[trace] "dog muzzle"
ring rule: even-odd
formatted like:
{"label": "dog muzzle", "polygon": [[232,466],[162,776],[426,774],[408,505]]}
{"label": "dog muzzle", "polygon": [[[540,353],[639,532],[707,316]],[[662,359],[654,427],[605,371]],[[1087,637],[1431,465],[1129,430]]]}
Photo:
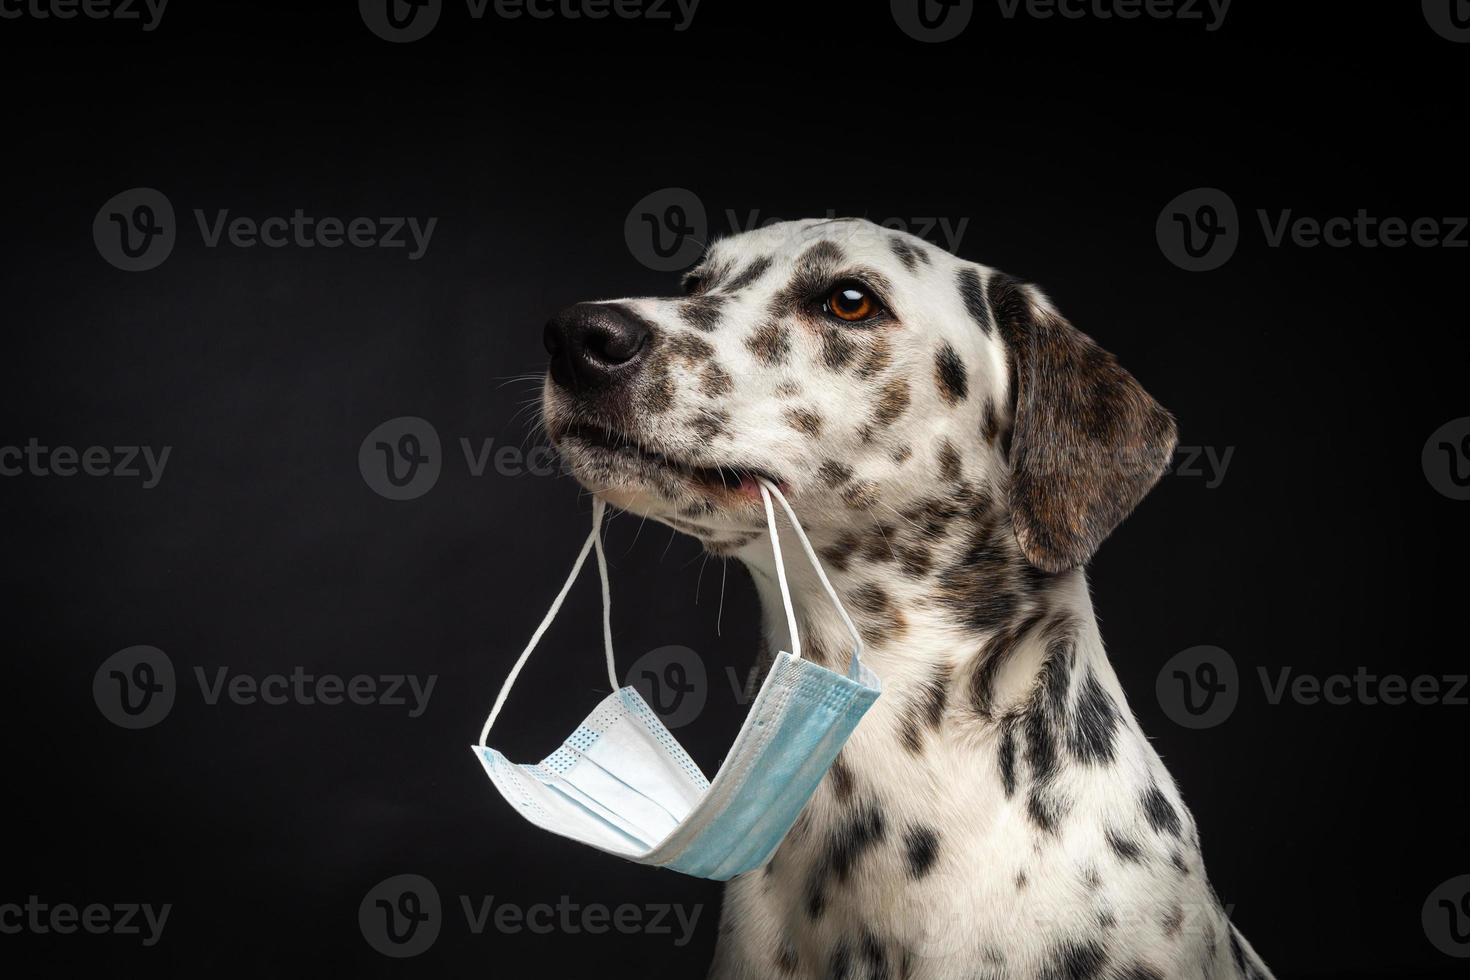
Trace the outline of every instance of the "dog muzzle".
{"label": "dog muzzle", "polygon": [[[778,488],[762,480],[761,489],[792,649],[778,654],[713,782],[707,778],[635,688],[617,682],[611,639],[609,580],[601,533],[604,502],[594,500],[592,529],[563,587],[506,680],[473,750],[500,794],[529,822],[549,831],[637,863],[663,867],[698,877],[723,881],[761,867],[778,847],[857,725],[879,695],[882,683],[861,661],[861,639],[790,506]],[[520,671],[559,610],[591,550],[596,553],[602,587],[604,648],[612,692],[557,750],[538,764],[513,764],[485,742]],[[802,658],[771,497],[777,498],[817,575],[852,637],[853,649],[845,676]]]}

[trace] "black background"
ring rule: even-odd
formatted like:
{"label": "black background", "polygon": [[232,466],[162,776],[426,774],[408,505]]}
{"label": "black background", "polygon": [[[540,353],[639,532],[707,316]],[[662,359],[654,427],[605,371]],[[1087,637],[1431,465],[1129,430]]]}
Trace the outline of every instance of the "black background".
{"label": "black background", "polygon": [[[353,4],[175,3],[154,33],[116,22],[0,20],[0,121],[7,178],[0,271],[0,444],[173,446],[163,481],[20,476],[2,479],[7,830],[0,901],[174,903],[161,944],[144,950],[133,936],[0,935],[0,961],[54,976],[95,961],[123,974],[701,976],[714,944],[720,886],[620,861],[554,838],[513,817],[467,750],[507,667],[549,600],[585,530],[586,501],[567,477],[468,475],[457,440],[536,445],[527,415],[547,314],[576,299],[673,292],[674,277],[640,266],[623,241],[624,216],[648,192],[683,185],[702,197],[716,233],[736,214],[969,218],[960,254],[1038,282],[1180,417],[1183,444],[1236,449],[1223,483],[1170,475],[1103,550],[1090,571],[1103,633],[1132,704],[1198,817],[1213,884],[1263,956],[1282,976],[1449,976],[1458,965],[1426,940],[1419,913],[1432,888],[1467,871],[1464,707],[1269,704],[1255,671],[1463,674],[1466,507],[1433,490],[1419,464],[1425,439],[1466,410],[1463,249],[1267,248],[1254,210],[1411,217],[1465,215],[1464,86],[1470,51],[1431,32],[1417,4],[1236,3],[1218,32],[1194,22],[1005,20],[984,2],[961,39],[925,46],[902,34],[883,3],[815,6],[705,0],[687,32],[661,21],[471,21],[455,2],[428,39],[394,46],[367,32]],[[745,574],[732,565],[717,631],[721,570],[686,540],[624,516],[610,528],[622,657],[676,642],[697,650],[713,675],[709,712],[680,733],[703,766],[714,766],[740,717],[723,672],[748,669],[757,613]],[[603,695],[594,587],[584,579],[507,710],[498,741],[517,760],[548,752]],[[248,215],[438,216],[429,251],[204,248],[192,209]],[[205,705],[191,671],[286,672],[436,674],[430,708]],[[470,934],[458,895],[515,903],[702,904],[694,941],[644,934]],[[1170,265],[1155,242],[1154,219],[1174,195],[1201,185],[1225,189],[1245,219],[1240,251],[1218,272],[1190,274]],[[406,871],[428,876],[444,899],[447,922],[431,951],[403,962],[374,953],[357,928],[357,904],[377,881]],[[184,681],[171,716],[143,732],[115,728],[93,704],[92,676],[106,656],[138,643],[166,650]],[[104,200],[137,185],[164,191],[179,214],[180,242],[159,269],[130,275],[101,260],[89,229]],[[413,502],[383,500],[358,475],[357,447],[379,422],[408,414],[430,419],[446,445],[439,485]],[[1190,732],[1167,719],[1153,691],[1162,664],[1200,643],[1230,650],[1245,681],[1238,710],[1219,728]]]}

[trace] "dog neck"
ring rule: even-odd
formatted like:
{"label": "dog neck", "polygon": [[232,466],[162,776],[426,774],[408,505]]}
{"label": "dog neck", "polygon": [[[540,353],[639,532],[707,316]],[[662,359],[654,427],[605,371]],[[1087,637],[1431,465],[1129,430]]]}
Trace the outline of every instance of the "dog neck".
{"label": "dog neck", "polygon": [[[1041,682],[1049,660],[1065,654],[1070,676],[1089,672],[1112,681],[1113,675],[1103,650],[1082,569],[1051,575],[1034,572],[1021,554],[1007,525],[987,537],[983,555],[963,541],[938,541],[932,551],[937,557],[926,575],[905,574],[902,555],[890,554],[879,527],[851,560],[842,560],[847,532],[811,532],[837,596],[862,635],[862,660],[882,678],[887,703],[902,701],[914,718],[903,720],[905,744],[916,744],[922,729],[990,727],[1025,707]],[[783,528],[780,535],[785,572],[803,657],[835,671],[846,672],[855,644],[848,629],[790,529]],[[762,677],[774,651],[793,648],[768,535],[743,548],[739,556],[753,577],[762,607],[764,649],[758,659],[756,678]]]}

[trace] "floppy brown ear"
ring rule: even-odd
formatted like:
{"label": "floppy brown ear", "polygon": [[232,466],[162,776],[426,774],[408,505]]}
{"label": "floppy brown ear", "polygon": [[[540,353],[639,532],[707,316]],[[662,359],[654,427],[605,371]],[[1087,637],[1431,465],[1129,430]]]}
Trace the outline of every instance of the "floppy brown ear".
{"label": "floppy brown ear", "polygon": [[1008,447],[1011,471],[1009,504],[1016,537],[1029,562],[1044,571],[1057,572],[1082,565],[1161,477],[1178,439],[1175,421],[1109,353],[1062,318],[1036,289],[1006,276],[994,273],[987,284],[987,297],[1010,356],[1014,405]]}

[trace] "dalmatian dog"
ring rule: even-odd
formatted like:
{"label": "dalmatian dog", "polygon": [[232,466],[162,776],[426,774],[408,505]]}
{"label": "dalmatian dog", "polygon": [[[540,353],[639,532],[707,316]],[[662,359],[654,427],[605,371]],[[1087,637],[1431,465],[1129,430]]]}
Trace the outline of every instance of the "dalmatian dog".
{"label": "dalmatian dog", "polygon": [[[1160,477],[1176,443],[1175,421],[1112,356],[1063,318],[1036,287],[938,250],[921,239],[857,220],[809,220],[774,224],[714,242],[685,279],[683,296],[578,303],[546,326],[550,365],[542,396],[546,429],[578,481],[612,505],[697,537],[711,554],[741,560],[762,598],[765,650],[790,649],[757,477],[777,483],[792,503],[865,641],[865,658],[885,688],[766,867],[727,884],[712,979],[845,978],[852,980],[1131,980],[1271,977],[1230,920],[1206,878],[1195,821],[1131,712],[1103,647],[1082,566]],[[781,530],[804,653],[832,669],[845,670],[852,643],[796,544]]]}

